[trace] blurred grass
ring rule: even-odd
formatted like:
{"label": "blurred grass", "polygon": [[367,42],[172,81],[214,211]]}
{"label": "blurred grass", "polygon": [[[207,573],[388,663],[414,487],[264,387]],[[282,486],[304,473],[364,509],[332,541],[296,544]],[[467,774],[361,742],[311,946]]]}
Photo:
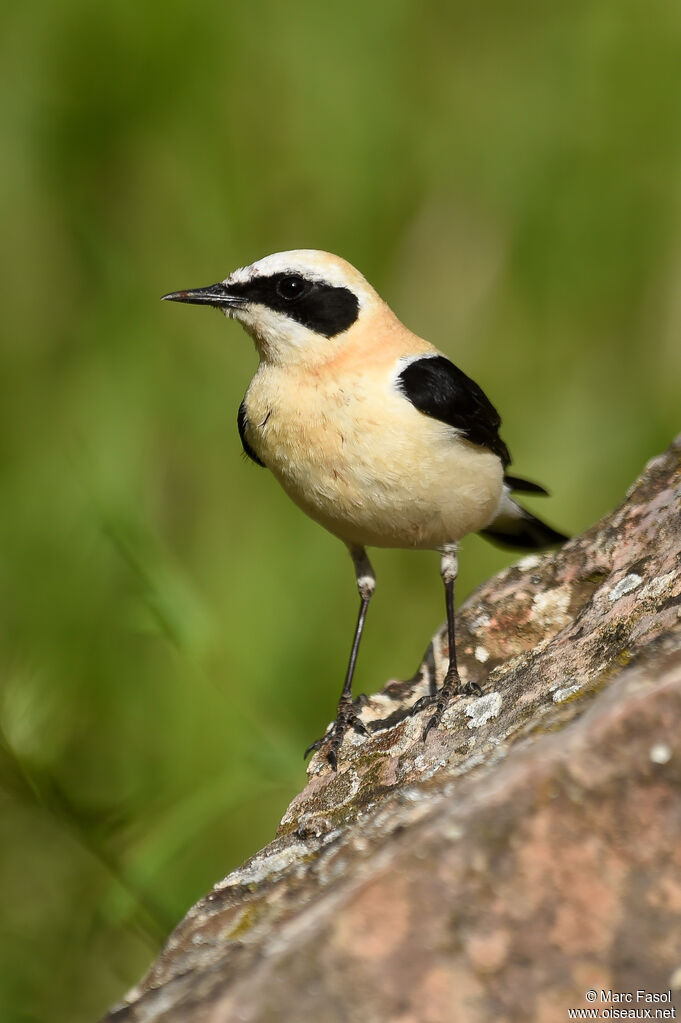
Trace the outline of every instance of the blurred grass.
{"label": "blurred grass", "polygon": [[[343,547],[301,516],[265,473],[242,461],[234,416],[256,361],[248,338],[218,316],[159,304],[162,292],[207,283],[271,251],[308,245],[338,251],[360,267],[411,328],[434,340],[483,385],[502,412],[517,471],[547,483],[555,497],[537,506],[556,526],[579,531],[617,502],[641,466],[678,432],[681,382],[681,7],[668,0],[653,5],[625,0],[480,5],[346,0],[342,7],[288,2],[97,5],[65,0],[60,5],[7,3],[2,13],[0,89],[4,143],[0,187],[4,247],[1,433],[0,878],[2,889],[0,1020],[27,1023],[93,1020],[138,978],[170,927],[210,885],[266,840],[303,779],[301,752],[333,714],[356,610],[352,570]],[[412,672],[443,612],[435,555],[377,551],[379,587],[358,671],[358,691]],[[461,595],[509,560],[475,538],[464,544]]]}

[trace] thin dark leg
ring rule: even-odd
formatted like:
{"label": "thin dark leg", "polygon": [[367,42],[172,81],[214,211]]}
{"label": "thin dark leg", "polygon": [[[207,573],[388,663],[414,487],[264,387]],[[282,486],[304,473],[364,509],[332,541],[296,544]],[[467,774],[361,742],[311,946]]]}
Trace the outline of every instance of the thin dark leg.
{"label": "thin dark leg", "polygon": [[455,628],[454,597],[454,578],[445,579],[445,595],[447,618],[447,623],[449,658],[449,665],[441,688],[435,698],[435,709],[434,713],[425,726],[422,736],[424,742],[431,729],[438,726],[441,720],[444,710],[460,687],[460,681],[456,661]]}
{"label": "thin dark leg", "polygon": [[349,661],[341,697],[341,699],[347,698],[352,699],[351,693],[354,674],[360,642],[364,627],[367,611],[371,597],[362,597]]}
{"label": "thin dark leg", "polygon": [[439,725],[445,710],[455,695],[464,694],[481,693],[480,687],[475,684],[465,686],[461,683],[456,660],[455,625],[455,585],[458,569],[456,546],[452,545],[443,549],[441,567],[441,573],[445,588],[449,658],[449,664],[441,688],[435,695],[423,697],[414,705],[413,712],[417,712],[429,706],[434,706],[435,710],[424,729],[421,739],[425,740],[431,729]]}
{"label": "thin dark leg", "polygon": [[337,715],[333,724],[323,737],[310,745],[304,753],[305,758],[312,752],[326,746],[326,757],[333,770],[337,769],[338,754],[345,734],[349,727],[361,734],[368,735],[367,730],[357,714],[352,696],[352,683],[361,639],[370,600],[375,588],[375,577],[364,548],[350,549],[354,561],[361,602],[345,679],[338,705]]}

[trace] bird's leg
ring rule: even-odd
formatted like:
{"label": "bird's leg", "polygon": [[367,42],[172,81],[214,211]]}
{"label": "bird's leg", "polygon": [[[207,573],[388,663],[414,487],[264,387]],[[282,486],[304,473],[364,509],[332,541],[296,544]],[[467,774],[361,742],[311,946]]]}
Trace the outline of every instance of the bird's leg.
{"label": "bird's leg", "polygon": [[441,574],[445,589],[449,658],[449,665],[440,690],[433,696],[429,695],[420,699],[414,706],[413,711],[417,712],[433,704],[436,709],[424,728],[422,739],[425,740],[430,730],[438,726],[445,710],[455,695],[481,693],[480,687],[473,683],[466,685],[462,684],[458,671],[456,659],[454,589],[458,571],[457,546],[453,544],[442,547]]}
{"label": "bird's leg", "polygon": [[357,584],[361,602],[347,670],[335,720],[324,736],[309,746],[305,752],[304,757],[326,746],[326,757],[333,770],[337,770],[337,757],[345,734],[349,727],[362,734],[368,734],[367,730],[356,712],[352,694],[352,684],[358,652],[369,603],[375,589],[375,576],[364,547],[349,547],[355,568]]}

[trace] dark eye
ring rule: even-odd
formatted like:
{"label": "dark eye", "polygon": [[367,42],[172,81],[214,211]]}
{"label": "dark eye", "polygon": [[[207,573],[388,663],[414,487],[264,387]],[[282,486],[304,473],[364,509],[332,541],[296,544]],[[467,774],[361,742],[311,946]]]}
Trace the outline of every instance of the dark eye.
{"label": "dark eye", "polygon": [[297,275],[288,275],[283,277],[277,282],[276,289],[279,296],[288,301],[294,300],[302,296],[308,290],[308,282],[303,278]]}

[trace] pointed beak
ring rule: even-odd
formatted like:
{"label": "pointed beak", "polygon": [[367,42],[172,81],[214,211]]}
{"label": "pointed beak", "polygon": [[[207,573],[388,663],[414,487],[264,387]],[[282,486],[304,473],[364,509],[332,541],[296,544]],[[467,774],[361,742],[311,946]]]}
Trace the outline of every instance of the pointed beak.
{"label": "pointed beak", "polygon": [[161,300],[201,305],[206,305],[218,308],[233,308],[244,304],[244,298],[230,293],[228,286],[222,282],[202,288],[183,290],[163,295]]}

